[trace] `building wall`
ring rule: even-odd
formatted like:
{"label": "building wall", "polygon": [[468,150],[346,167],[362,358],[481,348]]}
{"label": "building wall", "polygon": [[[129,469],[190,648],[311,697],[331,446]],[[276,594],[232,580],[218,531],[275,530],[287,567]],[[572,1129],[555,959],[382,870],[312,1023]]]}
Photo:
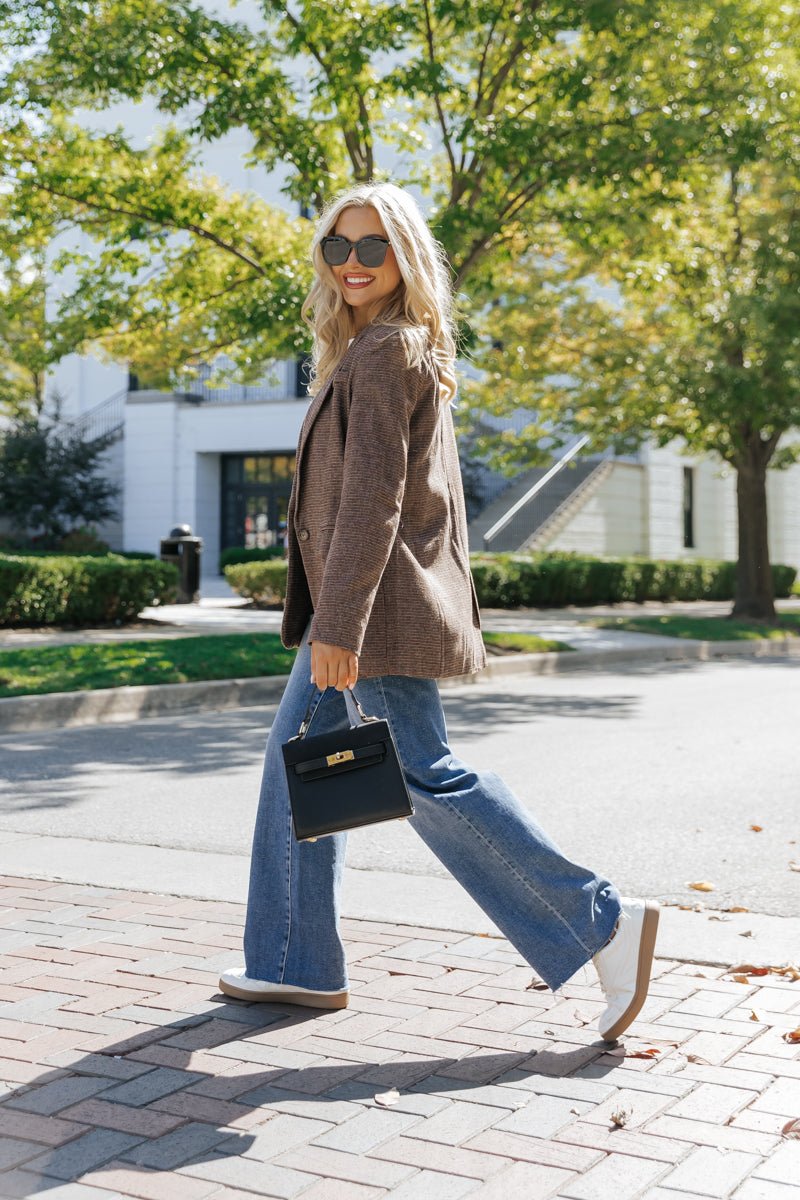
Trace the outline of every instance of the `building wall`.
{"label": "building wall", "polygon": [[[616,462],[611,473],[548,545],[552,549],[611,555],[642,554],[655,558],[708,558],[736,560],[737,552],[736,471],[717,459],[684,457],[678,443],[664,448],[648,447],[642,450],[642,467]],[[769,471],[767,483],[771,560],[800,567],[800,463],[784,471]],[[684,547],[683,504],[683,471],[688,466],[694,471],[694,547]]]}
{"label": "building wall", "polygon": [[220,541],[220,455],[226,453],[252,454],[271,451],[294,454],[302,422],[309,403],[308,398],[262,403],[229,403],[214,405],[197,405],[179,400],[169,393],[139,392],[131,394],[126,408],[125,457],[124,549],[158,552],[160,539],[167,536],[172,526],[184,523],[191,525],[193,533],[203,538],[204,573],[216,573]]}
{"label": "building wall", "polygon": [[621,556],[645,553],[646,535],[645,513],[643,504],[646,486],[645,471],[641,466],[623,463],[615,463],[609,475],[602,481],[569,523],[547,545],[548,549],[603,555]]}

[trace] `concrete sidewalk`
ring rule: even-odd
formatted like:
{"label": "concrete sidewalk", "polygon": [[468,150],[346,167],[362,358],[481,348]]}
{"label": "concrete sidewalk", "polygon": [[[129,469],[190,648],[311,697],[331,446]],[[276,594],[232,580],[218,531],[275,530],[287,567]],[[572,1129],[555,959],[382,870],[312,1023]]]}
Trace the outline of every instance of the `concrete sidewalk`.
{"label": "concrete sidewalk", "polygon": [[245,1200],[253,1196],[325,1200],[454,1200],[469,1195],[484,1200],[678,1200],[706,1195],[741,1200],[793,1200],[800,1171],[800,1143],[782,1132],[800,1113],[800,1046],[790,1038],[800,1024],[800,971],[777,968],[756,974],[746,949],[719,968],[683,963],[659,943],[648,1001],[621,1044],[601,1042],[595,1024],[605,1004],[594,969],[588,964],[554,995],[503,937],[371,919],[342,919],[351,989],[349,1008],[334,1012],[232,1001],[217,992],[218,971],[241,961],[242,905],[10,877],[1,879],[3,980],[0,1020],[0,1078],[6,1080],[0,1146],[0,1197],[52,1196],[52,1200]]}

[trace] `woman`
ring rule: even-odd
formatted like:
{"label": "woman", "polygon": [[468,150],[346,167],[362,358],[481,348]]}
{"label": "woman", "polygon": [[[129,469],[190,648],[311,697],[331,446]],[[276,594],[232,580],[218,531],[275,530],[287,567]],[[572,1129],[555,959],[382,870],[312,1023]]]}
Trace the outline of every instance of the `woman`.
{"label": "woman", "polygon": [[301,430],[287,518],[288,579],[281,635],[284,646],[299,649],[268,739],[254,840],[244,942],[245,967],[224,971],[219,988],[234,997],[340,1009],[348,1004],[347,964],[339,930],[338,900],[345,858],[346,833],[298,843],[294,838],[281,747],[295,733],[318,688],[313,720],[316,735],[359,721],[349,689],[355,686],[363,711],[389,721],[416,810],[409,823],[554,992],[592,959],[609,1003],[598,1022],[602,1038],[614,1041],[637,1015],[647,994],[659,912],[656,903],[621,898],[613,884],[565,857],[497,774],[473,769],[451,752],[436,679],[478,671],[486,664],[477,599],[469,568],[466,514],[450,404],[455,394],[455,345],[448,269],[443,253],[410,193],[385,182],[352,188],[326,208],[311,247],[316,278],[302,311],[314,334],[312,399]]}

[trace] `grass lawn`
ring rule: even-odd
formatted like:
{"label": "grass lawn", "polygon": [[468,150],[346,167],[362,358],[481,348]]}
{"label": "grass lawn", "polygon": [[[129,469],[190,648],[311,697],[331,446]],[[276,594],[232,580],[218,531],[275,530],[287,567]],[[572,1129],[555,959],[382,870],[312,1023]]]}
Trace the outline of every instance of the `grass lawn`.
{"label": "grass lawn", "polygon": [[[192,681],[289,674],[297,651],[284,649],[277,633],[224,634],[84,644],[32,647],[0,651],[0,697],[108,688],[126,685],[178,683]],[[485,633],[487,643],[513,651],[534,652],[569,648],[534,636],[514,633]]]}
{"label": "grass lawn", "polygon": [[570,651],[572,647],[558,641],[550,640],[531,634],[500,631],[495,633],[483,630],[482,634],[484,643],[490,654],[491,648],[496,647],[499,651],[508,652],[535,653],[553,651]]}
{"label": "grass lawn", "polygon": [[676,615],[672,616],[599,619],[593,622],[597,627],[619,629],[635,632],[657,634],[672,637],[712,641],[784,638],[786,636],[800,636],[800,614],[795,613],[780,615],[778,626],[758,622],[715,617],[695,617]]}

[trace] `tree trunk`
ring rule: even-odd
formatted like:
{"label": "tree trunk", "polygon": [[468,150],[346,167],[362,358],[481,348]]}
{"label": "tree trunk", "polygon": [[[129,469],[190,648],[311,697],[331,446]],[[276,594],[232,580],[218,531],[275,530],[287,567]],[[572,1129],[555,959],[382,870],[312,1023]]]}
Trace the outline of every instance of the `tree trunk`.
{"label": "tree trunk", "polygon": [[751,462],[737,464],[738,556],[735,599],[731,616],[769,621],[775,621],[774,590],[768,543],[768,522],[766,484],[767,461],[753,462],[759,455],[750,454]]}

